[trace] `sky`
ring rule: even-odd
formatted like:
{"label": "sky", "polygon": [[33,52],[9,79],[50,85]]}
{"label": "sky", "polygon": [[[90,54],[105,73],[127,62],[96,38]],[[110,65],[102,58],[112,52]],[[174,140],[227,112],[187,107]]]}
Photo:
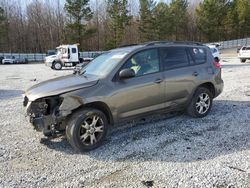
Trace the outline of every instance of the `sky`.
{"label": "sky", "polygon": [[[27,5],[33,1],[35,0],[0,0],[0,3],[5,1],[6,2],[16,2],[21,4],[21,6],[24,10],[25,12],[25,9],[26,5]],[[53,4],[54,2],[55,6],[58,6],[57,2],[58,4],[58,1],[61,5],[63,7],[66,0],[39,0],[42,1],[45,3],[48,2],[46,3]],[[92,10],[95,10],[96,8],[96,3],[97,1],[100,7],[101,3],[105,1],[106,0],[90,0]],[[131,11],[134,12],[138,12],[139,6],[138,4],[137,6],[133,7]],[[157,2],[164,2],[169,3],[173,0],[154,0]],[[201,1],[203,0],[189,0],[190,4],[193,4]],[[139,3],[139,0],[132,0],[128,0],[128,3],[134,2],[133,3],[136,1]]]}
{"label": "sky", "polygon": [[[33,1],[34,0],[20,0],[24,6],[29,3]],[[154,0],[157,2],[162,2],[160,1],[168,3],[172,1],[170,0]],[[106,1],[104,0],[90,0],[94,5],[96,1],[101,2]],[[200,2],[202,0],[189,0],[191,4],[192,3]],[[42,0],[45,2],[49,1],[52,2],[57,2],[54,0]],[[60,0],[61,5],[62,4],[65,3],[65,0]],[[138,1],[140,0],[136,0]]]}

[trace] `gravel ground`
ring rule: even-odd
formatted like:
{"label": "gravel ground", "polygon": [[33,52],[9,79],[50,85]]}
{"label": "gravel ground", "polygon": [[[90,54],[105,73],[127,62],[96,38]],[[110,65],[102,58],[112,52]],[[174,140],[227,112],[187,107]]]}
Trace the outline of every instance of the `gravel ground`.
{"label": "gravel ground", "polygon": [[86,153],[79,153],[74,151],[63,136],[53,139],[45,139],[41,133],[34,131],[25,118],[21,95],[25,89],[39,82],[55,77],[71,73],[73,70],[53,71],[42,64],[34,65],[0,65],[0,72],[0,178],[0,187],[136,187],[233,187],[250,187],[250,67],[250,63],[240,64],[238,59],[231,58],[223,61],[223,75],[225,86],[223,94],[216,99],[210,115],[202,119],[194,119],[182,114],[169,114],[150,117],[143,120],[131,122],[112,129],[104,145],[94,151]]}

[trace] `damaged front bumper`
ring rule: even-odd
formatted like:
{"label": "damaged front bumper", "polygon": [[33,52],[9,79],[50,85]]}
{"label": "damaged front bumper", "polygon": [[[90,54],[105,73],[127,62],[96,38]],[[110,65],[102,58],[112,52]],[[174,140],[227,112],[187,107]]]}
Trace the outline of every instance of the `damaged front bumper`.
{"label": "damaged front bumper", "polygon": [[56,120],[50,116],[43,116],[41,117],[30,117],[30,122],[33,126],[36,131],[43,132],[51,132],[53,129],[55,127],[53,126],[57,124]]}
{"label": "damaged front bumper", "polygon": [[74,110],[83,105],[83,101],[78,97],[76,97],[63,95],[61,96],[45,97],[45,98],[34,100],[36,101],[30,101],[27,96],[24,96],[23,106],[26,107],[26,116],[30,118],[28,119],[35,129],[35,130],[40,131],[46,134],[50,132],[54,132],[58,131],[60,132],[65,130],[66,124],[65,126],[66,119],[72,112]]}
{"label": "damaged front bumper", "polygon": [[28,97],[24,96],[23,106],[26,108],[26,117],[28,117],[30,122],[33,126],[36,131],[43,132],[44,134],[48,134],[55,131],[56,126],[58,127],[61,123],[61,119],[58,115],[58,105],[60,105],[60,98],[58,97],[53,97],[42,99],[40,99],[36,101],[29,101]]}

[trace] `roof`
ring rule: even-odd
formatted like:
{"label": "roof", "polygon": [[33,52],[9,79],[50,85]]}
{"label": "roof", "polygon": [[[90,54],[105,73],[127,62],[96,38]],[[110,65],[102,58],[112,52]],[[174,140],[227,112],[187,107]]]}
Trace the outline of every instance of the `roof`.
{"label": "roof", "polygon": [[113,51],[123,51],[130,52],[136,49],[137,49],[150,46],[181,46],[206,46],[203,44],[198,42],[182,41],[150,41],[152,42],[148,42],[140,44],[133,44],[129,45],[121,46],[115,49],[110,50]]}
{"label": "roof", "polygon": [[79,45],[75,44],[68,44],[64,45],[61,45],[55,48],[59,49],[58,48],[72,47],[77,47]]}

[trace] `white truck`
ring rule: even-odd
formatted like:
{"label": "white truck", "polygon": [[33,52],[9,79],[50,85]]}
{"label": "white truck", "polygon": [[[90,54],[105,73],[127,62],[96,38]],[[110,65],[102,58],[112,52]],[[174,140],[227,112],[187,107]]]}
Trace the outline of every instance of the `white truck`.
{"label": "white truck", "polygon": [[[85,60],[82,58],[80,58],[80,54],[78,50],[78,44],[75,44],[71,45],[61,45],[55,49],[57,49],[57,51],[56,55],[50,56],[45,59],[45,64],[53,69],[57,70],[61,70],[63,66],[64,67],[72,67],[77,65],[78,64],[83,62]],[[90,61],[93,59],[89,59],[86,61]]]}
{"label": "white truck", "polygon": [[57,61],[60,61],[59,56],[58,54],[53,54],[55,55],[49,55],[45,57],[44,62],[45,60],[45,65],[51,67],[52,69],[52,65]]}

